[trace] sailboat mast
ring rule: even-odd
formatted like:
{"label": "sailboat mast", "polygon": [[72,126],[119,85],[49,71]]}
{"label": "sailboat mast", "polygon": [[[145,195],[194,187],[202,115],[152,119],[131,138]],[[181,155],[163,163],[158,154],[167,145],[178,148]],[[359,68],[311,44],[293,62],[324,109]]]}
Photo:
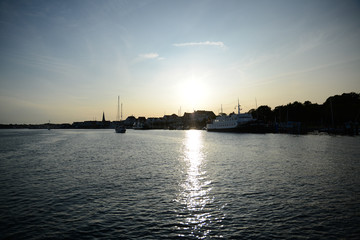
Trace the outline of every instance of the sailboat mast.
{"label": "sailboat mast", "polygon": [[120,119],[119,114],[119,95],[118,97],[118,101],[117,114],[116,121],[119,121],[119,117]]}

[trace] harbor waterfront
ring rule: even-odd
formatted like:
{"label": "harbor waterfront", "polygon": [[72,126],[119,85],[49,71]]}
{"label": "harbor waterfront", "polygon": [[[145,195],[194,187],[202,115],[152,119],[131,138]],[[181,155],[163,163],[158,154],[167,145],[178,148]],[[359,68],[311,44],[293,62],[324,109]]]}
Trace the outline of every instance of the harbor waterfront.
{"label": "harbor waterfront", "polygon": [[118,96],[118,112],[117,120],[113,122],[106,120],[104,111],[102,115],[102,121],[89,121],[58,124],[51,123],[39,124],[0,124],[0,129],[23,129],[23,128],[36,129],[115,129],[119,126],[123,126],[122,133],[125,129],[137,129],[141,130],[156,129],[182,130],[197,129],[207,129],[208,131],[229,132],[256,133],[267,133],[312,134],[325,133],[341,135],[359,135],[360,95],[356,93],[352,92],[333,96],[328,98],[322,105],[314,104],[307,100],[303,104],[296,101],[285,106],[277,106],[273,111],[269,106],[263,105],[246,113],[240,113],[241,110],[239,100],[237,106],[237,115],[235,112],[227,114],[221,111],[217,117],[212,111],[200,110],[195,110],[191,113],[185,112],[183,116],[174,114],[161,117],[149,117],[151,118],[129,116],[124,120],[122,120],[122,110],[120,118],[119,100]]}
{"label": "harbor waterfront", "polygon": [[9,129],[1,129],[0,134],[0,239],[242,239],[358,239],[360,235],[360,138],[347,136],[276,134],[243,134],[210,132],[198,130],[173,131],[159,130],[145,131],[127,130],[125,134],[116,134],[113,129]]}

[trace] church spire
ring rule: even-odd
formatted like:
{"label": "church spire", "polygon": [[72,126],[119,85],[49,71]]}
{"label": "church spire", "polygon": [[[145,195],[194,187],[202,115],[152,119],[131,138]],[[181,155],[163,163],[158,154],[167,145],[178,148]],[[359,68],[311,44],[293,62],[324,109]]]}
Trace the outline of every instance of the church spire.
{"label": "church spire", "polygon": [[105,115],[103,111],[102,123],[103,122],[107,121],[105,119]]}

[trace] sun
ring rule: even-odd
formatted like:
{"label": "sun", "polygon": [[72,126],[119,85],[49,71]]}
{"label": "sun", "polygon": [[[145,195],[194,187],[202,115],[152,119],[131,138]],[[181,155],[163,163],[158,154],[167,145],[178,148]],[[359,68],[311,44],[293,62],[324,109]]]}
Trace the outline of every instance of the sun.
{"label": "sun", "polygon": [[194,79],[190,79],[181,83],[179,89],[180,104],[187,108],[195,109],[199,108],[204,107],[205,103],[205,99],[207,95],[207,88],[205,84],[202,81]]}

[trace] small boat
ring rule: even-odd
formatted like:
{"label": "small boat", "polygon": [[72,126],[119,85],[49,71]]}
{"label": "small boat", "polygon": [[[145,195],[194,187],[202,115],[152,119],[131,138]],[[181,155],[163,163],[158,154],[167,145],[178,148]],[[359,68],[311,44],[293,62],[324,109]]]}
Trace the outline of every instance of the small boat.
{"label": "small boat", "polygon": [[126,128],[125,127],[121,125],[122,126],[116,126],[115,128],[115,132],[118,133],[125,133],[126,132]]}

